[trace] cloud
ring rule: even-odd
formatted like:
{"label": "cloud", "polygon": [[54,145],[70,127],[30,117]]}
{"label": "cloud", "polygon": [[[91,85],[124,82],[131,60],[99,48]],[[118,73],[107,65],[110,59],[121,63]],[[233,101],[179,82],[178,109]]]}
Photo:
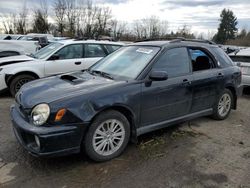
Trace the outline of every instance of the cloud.
{"label": "cloud", "polygon": [[[169,30],[177,30],[185,24],[189,25],[192,31],[203,32],[213,31],[214,32],[216,31],[219,23],[220,14],[223,8],[231,9],[237,17],[239,22],[238,26],[241,28],[245,28],[250,29],[250,16],[249,12],[250,8],[250,0],[93,0],[93,2],[103,6],[107,6],[111,8],[113,16],[118,20],[128,22],[128,25],[134,22],[135,20],[140,19],[154,15],[158,17],[163,20],[167,20],[169,24]],[[31,11],[35,8],[39,6],[39,0],[0,0],[0,15],[12,12],[13,13],[18,13],[22,8],[25,1],[27,6]],[[53,21],[54,12],[53,11],[52,6],[55,0],[47,0],[51,8],[49,12],[50,16],[50,21]]]}
{"label": "cloud", "polygon": [[217,6],[222,4],[225,3],[225,0],[177,0],[179,1],[173,0],[167,0],[162,3],[163,4],[170,5],[171,7],[175,7],[177,8],[181,6],[182,7],[191,7],[204,6],[208,7],[209,6]]}

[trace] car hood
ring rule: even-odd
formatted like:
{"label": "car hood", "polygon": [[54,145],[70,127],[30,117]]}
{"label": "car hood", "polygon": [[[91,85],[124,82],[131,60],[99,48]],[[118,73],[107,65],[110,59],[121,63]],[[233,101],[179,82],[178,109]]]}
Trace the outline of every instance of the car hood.
{"label": "car hood", "polygon": [[3,66],[12,64],[24,62],[28,61],[32,61],[35,60],[35,59],[26,55],[18,55],[16,56],[12,56],[8,57],[0,58],[0,66]]}
{"label": "car hood", "polygon": [[98,76],[94,76],[86,72],[79,72],[75,73],[60,75],[38,80],[30,82],[24,85],[16,95],[16,101],[21,104],[23,108],[29,109],[40,103],[49,103],[68,98],[75,97],[75,96],[91,94],[98,90],[104,89],[112,85],[124,83],[126,81],[116,81],[105,78]]}

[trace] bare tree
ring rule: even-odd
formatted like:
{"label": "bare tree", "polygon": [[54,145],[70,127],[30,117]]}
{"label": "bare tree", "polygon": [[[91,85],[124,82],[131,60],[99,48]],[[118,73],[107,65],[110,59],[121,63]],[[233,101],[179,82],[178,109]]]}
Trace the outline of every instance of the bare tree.
{"label": "bare tree", "polygon": [[26,5],[26,1],[23,5],[23,7],[19,14],[18,15],[16,25],[17,33],[21,34],[25,34],[27,29],[27,22],[28,10]]}
{"label": "bare tree", "polygon": [[151,17],[138,20],[134,22],[134,30],[138,39],[147,38],[157,38],[164,37],[167,33],[168,29],[168,25],[167,21],[161,21],[158,17],[152,16]]}
{"label": "bare tree", "polygon": [[68,33],[71,37],[75,36],[76,29],[77,13],[77,4],[76,0],[65,0],[66,2],[66,15],[67,19]]}
{"label": "bare tree", "polygon": [[58,30],[61,36],[63,35],[65,27],[65,23],[66,11],[67,7],[66,6],[66,1],[64,0],[56,0],[53,7],[55,12],[57,26],[58,28]]}
{"label": "bare tree", "polygon": [[16,22],[17,22],[16,18],[16,14],[15,13],[11,13],[9,14],[5,14],[0,16],[2,24],[4,28],[4,32],[7,34],[17,33],[16,32]]}

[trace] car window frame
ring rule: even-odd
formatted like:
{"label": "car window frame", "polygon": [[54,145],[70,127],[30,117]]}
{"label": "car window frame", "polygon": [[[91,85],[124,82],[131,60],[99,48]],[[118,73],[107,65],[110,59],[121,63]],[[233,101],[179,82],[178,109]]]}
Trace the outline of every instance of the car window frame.
{"label": "car window frame", "polygon": [[192,73],[192,67],[191,60],[189,56],[189,52],[187,46],[176,46],[168,48],[167,48],[162,51],[160,55],[159,53],[159,55],[153,64],[149,72],[148,77],[151,71],[152,71],[154,66],[165,53],[167,53],[167,51],[179,48],[184,48],[186,49],[189,60],[189,71],[188,73],[184,73],[179,75],[169,77],[168,79],[176,78],[178,77],[182,77],[186,75],[191,75]]}
{"label": "car window frame", "polygon": [[[94,43],[84,43],[83,46],[83,58],[89,59],[90,58],[103,58],[107,56],[108,55],[109,55],[108,51],[106,50],[104,46],[106,44]],[[100,57],[86,57],[85,55],[85,51],[86,45],[99,45],[103,51],[105,55],[106,56]]]}
{"label": "car window frame", "polygon": [[[84,58],[83,54],[84,56],[84,44],[82,43],[74,43],[76,44],[71,44],[65,45],[63,46],[51,55],[48,59],[49,62],[50,60],[50,59],[53,55],[57,54],[60,50],[62,50],[67,47],[74,45],[81,45],[82,46],[82,50],[83,50],[80,58],[70,58],[73,59],[80,59]],[[66,60],[71,60],[69,59],[59,59],[55,61]]]}
{"label": "car window frame", "polygon": [[[193,73],[197,73],[206,71],[213,70],[217,68],[218,68],[218,62],[214,55],[207,49],[203,47],[197,46],[187,46],[188,51],[190,59],[191,65],[191,72]],[[202,51],[208,55],[209,55],[209,56],[212,61],[213,68],[202,70],[197,71],[193,71],[192,58],[191,54],[189,50],[190,47],[191,49],[194,48],[197,50],[201,50]]]}

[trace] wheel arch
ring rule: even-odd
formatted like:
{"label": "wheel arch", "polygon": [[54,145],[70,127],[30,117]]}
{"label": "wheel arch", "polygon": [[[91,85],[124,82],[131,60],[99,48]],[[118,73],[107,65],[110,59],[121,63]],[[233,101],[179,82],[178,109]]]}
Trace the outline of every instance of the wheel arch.
{"label": "wheel arch", "polygon": [[99,111],[91,118],[90,124],[91,126],[91,124],[97,116],[104,112],[104,111],[113,110],[117,111],[124,115],[126,117],[130,124],[130,134],[131,132],[130,140],[135,143],[137,142],[136,124],[135,116],[131,109],[128,107],[123,105],[117,104],[119,105],[106,106],[108,107],[103,108]]}
{"label": "wheel arch", "polygon": [[236,110],[237,106],[237,93],[235,87],[231,85],[227,85],[225,88],[231,91],[231,92],[233,96],[233,102],[232,109]]}
{"label": "wheel arch", "polygon": [[32,71],[22,71],[18,72],[14,74],[6,74],[5,77],[5,81],[7,86],[8,86],[9,88],[10,84],[15,77],[21,75],[31,75],[35,77],[37,79],[39,79],[40,78],[37,73],[36,73]]}

